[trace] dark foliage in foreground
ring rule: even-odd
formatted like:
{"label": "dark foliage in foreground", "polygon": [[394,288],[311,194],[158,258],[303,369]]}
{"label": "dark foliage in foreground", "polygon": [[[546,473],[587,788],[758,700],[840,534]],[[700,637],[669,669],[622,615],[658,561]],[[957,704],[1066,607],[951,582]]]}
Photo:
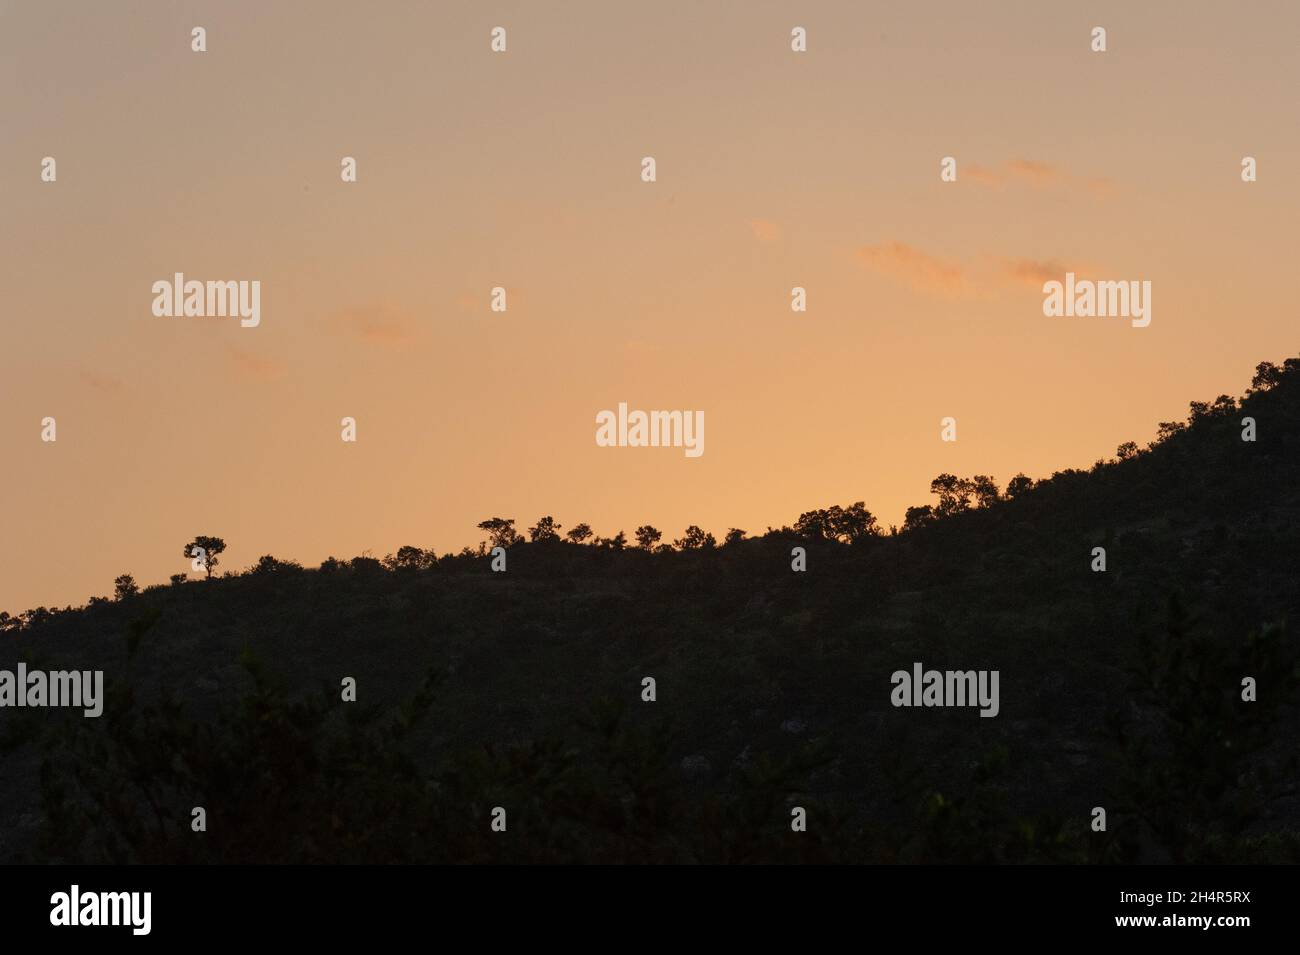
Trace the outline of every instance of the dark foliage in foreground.
{"label": "dark foliage in foreground", "polygon": [[[932,485],[938,504],[912,510],[902,533],[882,533],[862,504],[804,512],[794,526],[749,539],[691,529],[671,548],[653,527],[638,528],[634,547],[540,519],[523,540],[506,518],[483,522],[492,539],[509,550],[509,572],[495,575],[478,553],[439,557],[412,546],[385,560],[330,561],[315,571],[268,557],[244,575],[118,593],[80,610],[5,616],[1,666],[105,668],[113,691],[100,720],[41,709],[0,711],[0,859],[46,861],[1300,861],[1296,621],[1300,588],[1300,360],[1261,366],[1247,397],[1194,404],[1188,424],[1164,422],[1153,446],[1120,445],[1116,461],[1034,482],[1020,475],[1000,494],[991,478],[942,475]],[[917,661],[937,669],[999,669],[1002,712],[982,720],[974,709],[891,707],[890,674]],[[808,549],[808,572],[790,571],[791,547]],[[356,678],[359,702],[340,702],[342,678]],[[790,831],[793,806],[807,808],[808,832]],[[507,832],[489,830],[492,807],[507,808]],[[207,809],[207,833],[190,831],[193,806]],[[658,702],[641,702],[641,679],[656,678]],[[1107,548],[1107,572],[1089,570],[1096,546]],[[1107,809],[1107,832],[1088,828],[1096,806]],[[1242,678],[1256,680],[1258,702],[1241,701]],[[1256,419],[1257,441],[1240,440],[1244,416]]]}

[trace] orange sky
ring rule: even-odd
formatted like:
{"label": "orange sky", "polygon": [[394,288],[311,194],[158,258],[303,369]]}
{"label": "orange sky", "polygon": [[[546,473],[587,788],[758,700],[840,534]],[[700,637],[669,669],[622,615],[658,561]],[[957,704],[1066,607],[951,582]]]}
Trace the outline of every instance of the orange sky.
{"label": "orange sky", "polygon": [[[687,524],[761,531],[815,507],[861,500],[886,523],[897,523],[938,472],[1044,475],[1111,455],[1122,440],[1151,440],[1157,421],[1185,417],[1188,401],[1244,391],[1256,362],[1295,355],[1294,232],[1300,213],[1296,3],[618,3],[86,3],[0,1],[0,250],[5,298],[0,334],[0,437],[5,451],[0,609],[81,603],[127,571],[145,585],[189,569],[180,547],[197,532],[226,538],[225,566],[244,569],[265,552],[315,565],[326,556],[382,555],[408,543],[450,551],[481,539],[474,525],[490,515],[589,523],[602,535],[650,522],[675,538]],[[1121,320],[1043,317],[1041,282],[1064,271],[1152,282],[1153,323],[1140,330]],[[596,447],[595,413],[623,402],[631,408],[704,410],[707,452]],[[151,284],[180,270],[189,278],[261,280],[262,320],[153,317]],[[939,159],[957,157],[959,181],[940,183]],[[357,157],[359,182],[340,182],[340,158]],[[1259,182],[1239,181],[1243,155],[1258,158]],[[793,285],[808,288],[808,313],[789,311]],[[494,25],[508,28],[508,53],[488,50]],[[208,29],[208,53],[190,52],[191,27]],[[1091,53],[1089,31],[1106,26],[1109,52]],[[794,25],[808,28],[808,53],[789,51]],[[487,308],[495,285],[509,289],[506,314]],[[958,442],[941,443],[939,420],[957,417]],[[340,441],[341,417],[358,419],[358,443]],[[640,158],[657,158],[658,182],[640,182]],[[58,442],[41,443],[40,420],[57,418]],[[42,157],[57,159],[58,182],[40,182]]]}

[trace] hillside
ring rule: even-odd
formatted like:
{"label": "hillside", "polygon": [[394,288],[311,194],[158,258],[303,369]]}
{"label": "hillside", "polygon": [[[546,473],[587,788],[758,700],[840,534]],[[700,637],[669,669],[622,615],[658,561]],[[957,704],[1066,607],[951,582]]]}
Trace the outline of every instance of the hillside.
{"label": "hillside", "polygon": [[[891,535],[853,518],[854,508],[807,512],[794,526],[719,545],[698,537],[659,551],[548,540],[511,543],[504,574],[479,553],[376,561],[364,557],[311,570],[267,558],[252,572],[161,586],[78,609],[1,617],[0,668],[104,669],[110,692],[102,718],[36,708],[0,709],[0,861],[1300,861],[1300,809],[1294,763],[1300,732],[1295,624],[1300,607],[1300,358],[1261,367],[1246,397],[1193,405],[1188,425],[1163,424],[1158,442],[1091,469],[1014,482],[1011,496],[979,482],[936,479],[937,502]],[[891,706],[891,673],[924,668],[999,671],[1001,706],[993,719],[971,708]],[[807,832],[791,832],[791,806],[807,808]],[[492,807],[507,808],[507,832],[489,830]],[[207,832],[190,831],[193,806],[207,809]],[[807,571],[792,572],[792,547],[806,548]],[[343,678],[356,679],[357,703],[340,700]],[[1242,702],[1242,677],[1257,681],[1257,701]],[[1089,829],[1096,806],[1107,809],[1106,832]],[[1093,572],[1093,548],[1106,548],[1106,571]],[[655,679],[656,701],[642,701],[642,678]],[[1256,440],[1242,441],[1243,417],[1255,418]]]}

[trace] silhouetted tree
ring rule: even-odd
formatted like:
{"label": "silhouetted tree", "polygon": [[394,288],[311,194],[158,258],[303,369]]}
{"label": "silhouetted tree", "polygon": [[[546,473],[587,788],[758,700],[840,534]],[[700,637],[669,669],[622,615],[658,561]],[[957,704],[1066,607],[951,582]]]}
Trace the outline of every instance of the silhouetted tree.
{"label": "silhouetted tree", "polygon": [[814,539],[834,540],[851,543],[877,536],[881,533],[876,517],[866,510],[864,502],[858,501],[846,508],[836,505],[826,509],[820,509],[802,513],[796,521],[793,530],[802,536]]}
{"label": "silhouetted tree", "polygon": [[625,533],[621,530],[613,538],[604,538],[596,537],[593,542],[594,546],[607,548],[619,551],[625,549],[627,541]]}
{"label": "silhouetted tree", "polygon": [[1177,421],[1171,422],[1160,422],[1158,425],[1158,441],[1164,441],[1169,439],[1180,432],[1185,430],[1186,426],[1183,422]]}
{"label": "silhouetted tree", "polygon": [[935,515],[930,505],[908,507],[906,511],[903,526],[904,531],[915,529],[933,520]]}
{"label": "silhouetted tree", "polygon": [[436,554],[433,549],[427,550],[411,545],[404,545],[398,549],[396,555],[388,555],[383,562],[389,570],[421,570],[433,567],[436,562]]}
{"label": "silhouetted tree", "polygon": [[931,482],[930,491],[939,496],[939,502],[935,509],[936,516],[945,517],[967,510],[970,506],[974,487],[971,481],[944,472]]}
{"label": "silhouetted tree", "polygon": [[855,543],[880,535],[880,530],[876,517],[866,509],[863,502],[859,501],[842,510],[839,506],[832,507],[829,512],[829,521],[833,535],[836,539],[849,543]]}
{"label": "silhouetted tree", "polygon": [[698,525],[691,525],[686,530],[682,538],[674,542],[674,546],[681,550],[710,549],[716,547],[716,540],[712,534],[704,532]]}
{"label": "silhouetted tree", "polygon": [[560,541],[559,533],[560,527],[551,516],[546,516],[539,519],[536,525],[528,529],[530,542]]}
{"label": "silhouetted tree", "polygon": [[724,540],[724,545],[730,545],[737,544],[745,539],[746,533],[743,529],[732,528],[727,531]]}
{"label": "silhouetted tree", "polygon": [[178,586],[186,582],[188,575],[181,573],[170,575],[169,582],[174,586]]}
{"label": "silhouetted tree", "polygon": [[382,561],[378,560],[366,553],[352,558],[348,563],[349,569],[363,579],[374,579],[381,578],[386,574]]}
{"label": "silhouetted tree", "polygon": [[114,579],[114,595],[117,600],[124,600],[139,593],[139,588],[131,575],[127,574],[123,574]]}
{"label": "silhouetted tree", "polygon": [[1236,409],[1236,401],[1232,396],[1221,395],[1212,402],[1190,401],[1188,424],[1193,424],[1204,418],[1220,417],[1232,414]]}
{"label": "silhouetted tree", "polygon": [[1138,447],[1135,441],[1128,441],[1121,444],[1117,447],[1116,454],[1119,461],[1127,460],[1136,457],[1138,453]]}
{"label": "silhouetted tree", "polygon": [[648,551],[653,550],[662,538],[662,533],[657,529],[652,526],[647,524],[639,527],[635,530],[635,538],[639,547]]}
{"label": "silhouetted tree", "polygon": [[1008,499],[1013,499],[1032,489],[1034,481],[1022,473],[1019,473],[1009,481],[1005,494]]}
{"label": "silhouetted tree", "polygon": [[986,475],[976,475],[969,480],[977,507],[990,507],[1000,499],[999,489],[994,478]]}
{"label": "silhouetted tree", "polygon": [[302,565],[292,560],[283,561],[268,554],[260,557],[256,565],[251,569],[250,573],[260,575],[297,570],[302,570]]}
{"label": "silhouetted tree", "polygon": [[575,544],[581,544],[593,536],[593,531],[589,524],[585,523],[579,523],[571,528],[565,536],[571,542]]}
{"label": "silhouetted tree", "polygon": [[515,519],[506,519],[495,517],[477,524],[478,528],[488,532],[490,546],[508,548],[523,539],[514,529]]}
{"label": "silhouetted tree", "polygon": [[1225,395],[1220,395],[1215,400],[1211,406],[1210,410],[1212,415],[1218,417],[1226,417],[1237,411],[1237,401],[1233,396]]}
{"label": "silhouetted tree", "polygon": [[185,545],[183,556],[189,559],[199,561],[199,566],[203,568],[206,578],[211,578],[213,570],[217,567],[219,562],[218,557],[226,548],[224,540],[214,536],[198,535],[191,542]]}
{"label": "silhouetted tree", "polygon": [[24,611],[20,616],[23,622],[23,627],[28,628],[42,624],[49,620],[53,616],[54,612],[43,606]]}
{"label": "silhouetted tree", "polygon": [[824,509],[817,509],[800,514],[794,525],[794,531],[801,536],[814,539],[829,539],[835,536],[829,511]]}
{"label": "silhouetted tree", "polygon": [[1277,366],[1270,362],[1262,362],[1257,365],[1256,371],[1251,383],[1253,391],[1267,391],[1279,383],[1282,377],[1282,371]]}

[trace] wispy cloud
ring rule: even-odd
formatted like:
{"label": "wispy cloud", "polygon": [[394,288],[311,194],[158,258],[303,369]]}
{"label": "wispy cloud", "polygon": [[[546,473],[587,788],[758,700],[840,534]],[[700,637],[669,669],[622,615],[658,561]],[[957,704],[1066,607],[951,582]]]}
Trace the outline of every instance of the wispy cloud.
{"label": "wispy cloud", "polygon": [[1002,188],[1004,177],[997,170],[977,164],[972,163],[959,172],[959,178],[966,178],[994,188]]}
{"label": "wispy cloud", "polygon": [[1067,272],[1072,272],[1079,278],[1096,276],[1099,271],[1093,264],[1075,261],[1067,263],[1055,259],[1047,260],[1025,259],[1000,259],[1002,278],[1011,284],[1029,286],[1041,291],[1043,283],[1050,281],[1063,281]]}
{"label": "wispy cloud", "polygon": [[907,281],[917,290],[951,296],[960,295],[968,291],[963,266],[942,260],[897,240],[876,245],[860,247],[855,252],[856,257],[865,265],[877,272]]}
{"label": "wispy cloud", "polygon": [[1086,191],[1099,198],[1109,197],[1114,191],[1114,182],[1104,177],[1085,177],[1077,176],[1057,165],[1037,160],[1018,158],[1008,160],[995,167],[972,163],[959,170],[959,180],[964,178],[994,189],[1000,189],[1009,184],[1027,184],[1035,188],[1060,188]]}
{"label": "wispy cloud", "polygon": [[416,322],[413,316],[403,308],[388,304],[369,304],[342,309],[334,314],[331,320],[334,326],[368,343],[380,346],[397,346],[407,343],[415,337]]}
{"label": "wispy cloud", "polygon": [[232,344],[228,346],[227,352],[232,368],[239,377],[266,381],[278,377],[284,369],[282,363],[269,357]]}
{"label": "wispy cloud", "polygon": [[1009,177],[1015,179],[1029,182],[1036,185],[1046,185],[1051,183],[1065,181],[1067,177],[1064,172],[1057,167],[1044,162],[1024,159],[1013,159],[1006,162],[1003,167]]}
{"label": "wispy cloud", "polygon": [[1007,293],[1009,289],[1029,287],[1041,289],[1043,283],[1055,279],[1060,281],[1068,270],[1079,276],[1094,274],[1096,269],[1084,263],[1066,263],[1054,258],[1002,257],[990,254],[981,254],[965,261],[945,260],[902,242],[896,240],[854,249],[854,254],[861,263],[875,272],[907,282],[918,292],[948,298],[994,298]]}
{"label": "wispy cloud", "polygon": [[1026,259],[1009,259],[1003,261],[1003,276],[1013,283],[1040,286],[1047,281],[1061,278],[1069,269],[1055,260],[1045,261]]}

